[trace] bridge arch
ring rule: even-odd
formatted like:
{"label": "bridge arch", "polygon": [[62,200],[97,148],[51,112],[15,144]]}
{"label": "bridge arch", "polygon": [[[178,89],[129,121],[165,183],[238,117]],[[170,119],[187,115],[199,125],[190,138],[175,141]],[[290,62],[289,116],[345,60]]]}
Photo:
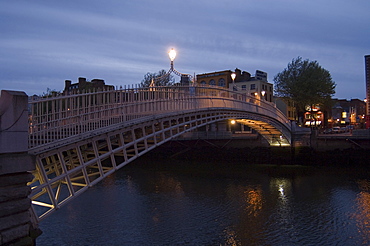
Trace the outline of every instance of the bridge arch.
{"label": "bridge arch", "polygon": [[[261,102],[256,103],[244,95],[229,92],[223,88],[195,88],[169,88],[158,88],[154,91],[145,90],[141,91],[133,90],[122,92],[113,91],[94,93],[87,95],[74,95],[57,99],[37,100],[34,105],[32,121],[30,121],[30,153],[36,155],[36,168],[33,181],[28,185],[32,188],[31,197],[36,218],[41,219],[45,217],[104,178],[151,150],[164,143],[180,136],[185,133],[215,122],[234,119],[238,122],[249,126],[261,134],[271,145],[277,138],[279,143],[290,144],[290,122],[272,105]],[[43,119],[50,119],[46,123]],[[121,102],[124,97],[125,103]]]}

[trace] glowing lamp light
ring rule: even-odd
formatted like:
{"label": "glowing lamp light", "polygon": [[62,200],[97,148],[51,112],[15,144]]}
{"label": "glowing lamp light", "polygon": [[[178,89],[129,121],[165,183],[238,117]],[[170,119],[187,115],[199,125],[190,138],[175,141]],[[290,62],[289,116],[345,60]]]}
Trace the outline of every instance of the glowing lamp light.
{"label": "glowing lamp light", "polygon": [[174,60],[176,56],[176,52],[173,48],[169,51],[168,55],[169,53],[169,57],[171,61],[175,61]]}
{"label": "glowing lamp light", "polygon": [[235,120],[231,120],[231,124],[235,124],[237,122]]}
{"label": "glowing lamp light", "polygon": [[237,74],[233,73],[231,75],[232,80],[234,81],[236,77],[236,75]]}
{"label": "glowing lamp light", "polygon": [[262,96],[264,96],[266,92],[264,90],[262,91],[261,92]]}

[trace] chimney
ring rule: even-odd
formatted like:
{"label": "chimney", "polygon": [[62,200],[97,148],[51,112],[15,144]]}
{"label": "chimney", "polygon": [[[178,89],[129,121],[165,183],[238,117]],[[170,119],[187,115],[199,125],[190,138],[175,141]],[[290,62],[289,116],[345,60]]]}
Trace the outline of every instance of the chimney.
{"label": "chimney", "polygon": [[235,82],[237,81],[241,81],[242,77],[241,79],[241,70],[237,68],[235,70],[236,77]]}
{"label": "chimney", "polygon": [[242,73],[243,81],[247,81],[250,80],[251,74],[249,72],[243,71]]}
{"label": "chimney", "polygon": [[71,86],[71,82],[72,84],[71,80],[65,80],[65,87],[64,91],[68,91]]}
{"label": "chimney", "polygon": [[80,77],[78,79],[78,89],[81,90],[85,89],[86,85],[86,78]]}

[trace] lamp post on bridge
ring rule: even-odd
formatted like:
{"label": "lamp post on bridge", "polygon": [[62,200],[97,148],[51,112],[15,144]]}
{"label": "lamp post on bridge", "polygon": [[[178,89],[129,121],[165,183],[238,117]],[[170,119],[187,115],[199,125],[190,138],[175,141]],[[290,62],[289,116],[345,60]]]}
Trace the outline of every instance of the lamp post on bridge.
{"label": "lamp post on bridge", "polygon": [[174,70],[174,67],[173,62],[176,57],[176,51],[172,48],[169,52],[168,54],[171,62],[171,70]]}
{"label": "lamp post on bridge", "polygon": [[178,71],[174,68],[174,61],[176,57],[177,54],[173,47],[171,49],[168,53],[170,61],[170,68],[167,73],[161,76],[156,78],[152,78],[152,80],[150,84],[150,87],[154,87],[156,83],[156,81],[160,81],[159,80],[170,76],[171,73],[173,73],[179,76],[183,79],[184,78],[186,78],[186,82],[193,82],[194,77],[189,74],[185,74]]}

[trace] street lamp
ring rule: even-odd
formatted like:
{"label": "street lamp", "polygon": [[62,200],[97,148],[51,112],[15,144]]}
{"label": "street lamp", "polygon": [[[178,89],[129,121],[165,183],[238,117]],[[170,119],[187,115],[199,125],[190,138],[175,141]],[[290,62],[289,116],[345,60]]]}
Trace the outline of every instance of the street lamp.
{"label": "street lamp", "polygon": [[168,54],[171,62],[171,68],[173,71],[173,62],[176,57],[176,51],[172,48],[169,52]]}
{"label": "street lamp", "polygon": [[232,134],[235,133],[235,127],[236,121],[235,120],[231,120],[230,123],[231,123],[230,128],[230,130]]}
{"label": "street lamp", "polygon": [[264,98],[266,91],[262,90],[264,91],[261,91],[262,98],[264,99]]}
{"label": "street lamp", "polygon": [[173,48],[169,51],[168,55],[169,53],[169,57],[171,61],[175,61],[174,60],[176,56],[176,52]]}
{"label": "street lamp", "polygon": [[159,77],[154,78],[151,83],[150,86],[153,87],[155,86],[156,82],[162,80],[160,79],[169,78],[170,74],[173,73],[177,75],[182,77],[186,77],[188,78],[187,81],[192,81],[193,83],[193,77],[189,74],[185,74],[181,73],[174,68],[174,60],[176,57],[176,51],[172,48],[168,53],[170,61],[171,61],[171,66],[167,73]]}
{"label": "street lamp", "polygon": [[232,73],[231,76],[233,84],[233,90],[236,91],[237,91],[237,89],[235,85],[235,81],[236,75],[235,73]]}

